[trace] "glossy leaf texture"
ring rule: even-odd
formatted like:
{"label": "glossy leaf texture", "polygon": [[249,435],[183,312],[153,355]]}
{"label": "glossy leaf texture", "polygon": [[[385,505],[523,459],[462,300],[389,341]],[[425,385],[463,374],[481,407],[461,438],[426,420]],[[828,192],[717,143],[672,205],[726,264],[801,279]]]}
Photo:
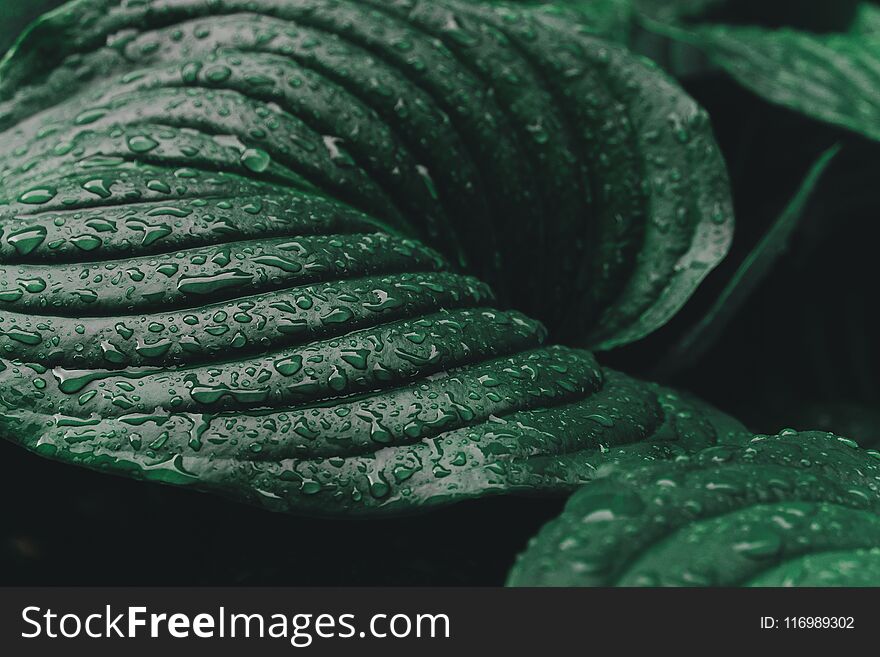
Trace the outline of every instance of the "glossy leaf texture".
{"label": "glossy leaf texture", "polygon": [[[673,458],[743,432],[741,426],[718,412],[666,390],[598,367],[587,352],[551,347],[527,349],[511,355],[502,355],[537,342],[533,324],[518,316],[484,309],[451,311],[378,326],[260,356],[229,355],[223,360],[169,367],[73,370],[4,360],[1,426],[3,435],[43,455],[116,474],[209,490],[274,510],[327,515],[373,511],[404,511],[493,493],[563,491],[589,480],[604,462]],[[144,316],[142,326],[154,325],[166,317]],[[401,276],[391,284],[408,285],[417,277]],[[376,281],[363,282],[366,291],[376,293]]]}
{"label": "glossy leaf texture", "polygon": [[877,91],[880,80],[880,33],[878,29],[880,9],[864,2],[848,31],[822,34],[785,27],[774,29],[759,26],[704,23],[685,24],[643,18],[643,23],[650,29],[697,47],[741,84],[768,101],[825,122],[848,129],[875,140],[880,138],[880,102]]}
{"label": "glossy leaf texture", "polygon": [[[208,490],[277,510],[330,515],[374,511],[404,511],[490,493],[566,490],[586,480],[606,460],[669,458],[744,431],[738,423],[691,399],[600,367],[587,351],[546,345],[545,327],[516,310],[499,310],[489,286],[450,268],[446,259],[411,236],[419,233],[454,252],[462,230],[481,235],[484,262],[501,239],[528,240],[528,214],[502,232],[487,221],[489,189],[523,211],[536,184],[543,198],[566,198],[568,177],[585,173],[567,148],[550,93],[521,94],[521,106],[500,69],[532,76],[542,63],[510,50],[531,41],[517,31],[532,26],[538,44],[557,31],[568,44],[599,58],[599,44],[531,19],[461,5],[459,17],[475,36],[458,24],[448,42],[428,37],[437,19],[454,17],[445,3],[404,7],[398,3],[298,2],[200,3],[180,0],[168,3],[81,2],[61,8],[29,32],[2,65],[0,179],[7,202],[0,212],[0,430],[4,437],[44,455],[108,472]],[[549,121],[527,150],[506,128],[539,108]],[[716,157],[698,126],[673,121],[683,153]],[[644,247],[658,248],[659,228],[638,227],[639,210],[621,190],[608,201],[627,203],[628,230],[644,231]],[[634,132],[606,153],[615,165],[639,159]],[[631,122],[600,104],[610,135]],[[601,57],[609,67],[637,65],[610,49]],[[656,84],[685,109],[696,109],[662,79]],[[581,84],[594,79],[589,66],[570,76]],[[675,185],[655,201],[660,207],[677,199]],[[668,264],[684,257],[672,247],[661,255]],[[660,158],[633,165],[659,171]],[[647,262],[633,276],[658,274]],[[712,231],[730,227],[725,212]],[[652,142],[663,148],[668,130]],[[478,150],[488,170],[470,156]]]}
{"label": "glossy leaf texture", "polygon": [[[18,204],[19,225],[4,235],[0,392],[2,435],[44,455],[109,472],[214,491],[274,509],[321,514],[404,509],[496,492],[564,489],[588,479],[599,462],[629,456],[615,447],[645,441],[633,451],[636,458],[664,458],[711,443],[738,429],[736,423],[671,392],[600,368],[588,352],[544,345],[544,327],[517,312],[495,310],[489,288],[473,279],[449,272],[439,255],[409,240],[375,232],[372,225],[339,205],[282,188],[264,187],[257,196],[239,193],[247,179],[198,172],[130,167],[117,172],[129,195],[138,190],[138,202],[65,208],[64,199],[80,195],[82,178],[56,188],[59,205],[34,211]],[[150,199],[149,188],[170,185],[194,193],[209,184],[214,196],[198,193],[189,203]]]}
{"label": "glossy leaf texture", "polygon": [[798,433],[788,430],[776,436],[760,436],[710,448],[670,463],[617,465],[573,495],[561,516],[544,527],[520,558],[509,576],[509,585],[614,586],[774,586],[879,585],[880,576],[880,453],[859,449],[854,442],[824,432]]}
{"label": "glossy leaf texture", "polygon": [[51,13],[26,33],[0,67],[0,125],[4,139],[2,179],[8,195],[38,201],[49,177],[91,171],[93,180],[113,180],[119,163],[219,171],[316,192],[337,199],[427,243],[498,291],[500,303],[542,320],[560,341],[605,349],[635,341],[668,321],[727,250],[733,223],[726,172],[705,113],[662,73],[619,47],[594,37],[570,12],[457,0],[221,0],[177,0],[128,3],[117,0],[80,0]]}

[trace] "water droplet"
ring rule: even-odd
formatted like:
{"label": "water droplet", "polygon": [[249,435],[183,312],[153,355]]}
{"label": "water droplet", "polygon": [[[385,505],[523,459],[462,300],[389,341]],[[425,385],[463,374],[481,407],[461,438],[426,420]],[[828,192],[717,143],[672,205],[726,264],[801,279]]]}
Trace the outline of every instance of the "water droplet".
{"label": "water droplet", "polygon": [[26,255],[32,252],[42,243],[46,236],[48,230],[43,226],[33,226],[16,231],[12,233],[7,237],[7,241],[11,244],[19,254]]}
{"label": "water droplet", "polygon": [[251,171],[258,173],[265,171],[269,166],[271,162],[271,156],[265,151],[258,148],[249,148],[242,152],[240,159],[241,164],[246,168]]}
{"label": "water droplet", "polygon": [[135,153],[146,153],[151,151],[159,145],[157,141],[145,135],[136,135],[128,138],[127,143],[129,149]]}
{"label": "water droplet", "polygon": [[30,204],[43,204],[53,199],[57,193],[55,189],[47,187],[35,188],[25,192],[18,199],[21,203]]}

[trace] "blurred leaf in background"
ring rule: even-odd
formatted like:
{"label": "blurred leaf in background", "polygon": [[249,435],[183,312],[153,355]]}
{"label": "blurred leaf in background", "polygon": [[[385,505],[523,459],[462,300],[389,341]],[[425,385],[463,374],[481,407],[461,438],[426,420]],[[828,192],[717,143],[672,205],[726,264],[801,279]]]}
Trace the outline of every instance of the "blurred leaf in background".
{"label": "blurred leaf in background", "polygon": [[0,49],[0,53],[5,53],[28,24],[39,16],[63,4],[62,0],[0,0]]}

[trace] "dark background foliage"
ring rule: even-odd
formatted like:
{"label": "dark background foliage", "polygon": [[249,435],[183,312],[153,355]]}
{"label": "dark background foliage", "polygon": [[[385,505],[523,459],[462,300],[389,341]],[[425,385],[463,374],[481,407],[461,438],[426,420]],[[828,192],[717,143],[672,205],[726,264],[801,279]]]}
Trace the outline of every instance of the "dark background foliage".
{"label": "dark background foliage", "polygon": [[[681,84],[708,110],[730,171],[737,214],[737,232],[731,254],[671,323],[642,342],[601,357],[605,363],[647,378],[659,379],[695,393],[742,420],[755,432],[775,432],[785,427],[833,430],[866,445],[880,444],[880,352],[876,339],[877,224],[880,205],[875,179],[880,172],[880,145],[767,104],[718,71],[685,77]],[[489,498],[410,518],[344,521],[299,518],[265,512],[181,489],[138,483],[44,460],[0,440],[0,458],[4,464],[0,487],[5,512],[0,537],[0,584],[426,584],[500,584],[518,552],[543,523],[559,513],[563,499]],[[689,326],[699,319],[796,190],[813,161],[834,142],[844,146],[816,189],[785,255],[703,355],[685,367],[657,367]],[[709,14],[718,21],[793,26],[814,31],[842,29],[852,17],[856,2],[747,1],[717,6]],[[30,18],[59,3],[55,0],[1,0],[0,50],[4,50]]]}

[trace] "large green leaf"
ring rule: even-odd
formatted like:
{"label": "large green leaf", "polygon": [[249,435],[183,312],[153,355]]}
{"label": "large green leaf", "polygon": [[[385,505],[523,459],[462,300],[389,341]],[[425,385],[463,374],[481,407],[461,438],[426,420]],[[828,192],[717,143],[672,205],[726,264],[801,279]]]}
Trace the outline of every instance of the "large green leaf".
{"label": "large green leaf", "polygon": [[844,33],[819,34],[785,27],[770,29],[759,26],[699,23],[683,25],[674,21],[666,22],[643,17],[643,23],[650,29],[697,47],[741,84],[768,101],[826,122],[849,129],[873,139],[880,139],[880,98],[877,93],[880,82],[880,33],[876,30],[878,9],[865,2],[850,29]]}
{"label": "large green leaf", "polygon": [[[676,393],[600,368],[589,352],[546,345],[543,325],[516,311],[500,309],[488,286],[451,269],[443,257],[412,237],[419,236],[508,288],[507,302],[542,301],[607,344],[630,340],[664,322],[727,247],[731,223],[724,172],[703,114],[663,77],[617,49],[582,35],[557,18],[450,2],[412,3],[301,1],[127,3],[87,0],[63,7],[31,28],[0,67],[0,182],[6,202],[0,214],[0,402],[2,435],[41,454],[110,472],[210,490],[275,509],[327,514],[412,508],[489,493],[566,489],[586,481],[604,461],[674,457],[744,431],[738,423]],[[580,267],[576,290],[560,288],[561,262]]]}
{"label": "large green leaf", "polygon": [[760,436],[734,444],[716,446],[682,459],[660,464],[620,464],[606,469],[605,477],[585,486],[571,498],[561,516],[544,527],[518,561],[509,578],[509,585],[621,586],[634,585],[879,585],[880,577],[880,453],[858,449],[854,442],[825,433],[797,433],[788,431],[775,436]]}
{"label": "large green leaf", "polygon": [[345,202],[423,240],[494,287],[504,306],[513,306],[545,322],[557,338],[604,349],[638,339],[668,321],[727,250],[733,227],[726,172],[704,112],[660,72],[618,47],[590,36],[568,13],[450,0],[436,2],[228,0],[121,3],[117,0],[80,0],[45,17],[29,31],[0,67],[0,126],[5,132],[3,181],[10,197],[47,185],[46,176],[79,172],[86,161],[95,178],[115,175],[107,159],[218,170],[316,191]]}

